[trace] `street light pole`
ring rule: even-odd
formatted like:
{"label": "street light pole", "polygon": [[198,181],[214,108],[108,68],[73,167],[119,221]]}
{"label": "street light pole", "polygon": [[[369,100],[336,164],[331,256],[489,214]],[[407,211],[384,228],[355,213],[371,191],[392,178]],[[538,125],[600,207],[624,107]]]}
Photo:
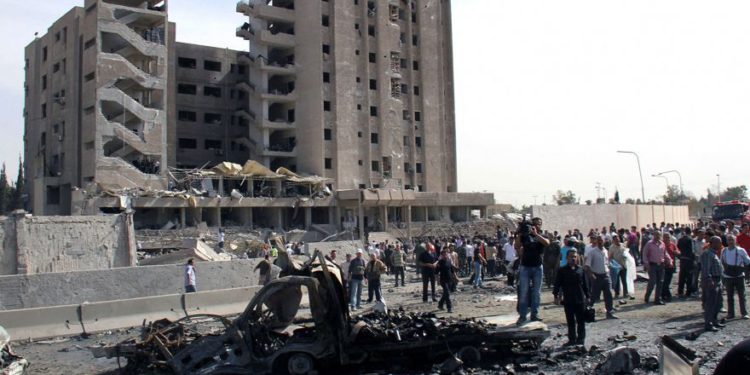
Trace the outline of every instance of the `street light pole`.
{"label": "street light pole", "polygon": [[681,195],[684,195],[684,191],[683,187],[682,178],[680,172],[676,170],[670,170],[663,172],[657,174],[660,175],[660,176],[667,173],[675,173],[678,175],[680,187],[680,191]]}
{"label": "street light pole", "polygon": [[642,203],[644,203],[644,205],[646,201],[645,198],[645,192],[642,175],[641,167],[639,158],[638,154],[632,151],[625,151],[619,150],[618,153],[622,153],[631,154],[635,156],[637,161],[638,168],[641,186],[642,194]]}
{"label": "street light pole", "polygon": [[660,178],[664,178],[666,183],[667,191],[669,190],[669,186],[670,186],[668,178],[659,174],[653,174],[652,177]]}

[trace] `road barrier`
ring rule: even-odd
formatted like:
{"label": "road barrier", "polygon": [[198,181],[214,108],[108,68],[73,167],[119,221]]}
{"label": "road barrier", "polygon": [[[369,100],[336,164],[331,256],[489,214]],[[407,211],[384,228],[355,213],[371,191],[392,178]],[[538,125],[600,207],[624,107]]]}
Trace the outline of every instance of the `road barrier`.
{"label": "road barrier", "polygon": [[72,335],[139,326],[155,320],[166,318],[174,321],[189,315],[198,314],[235,315],[242,312],[260,287],[256,286],[182,294],[176,294],[73,305],[0,311],[0,323],[10,334],[14,341]]}

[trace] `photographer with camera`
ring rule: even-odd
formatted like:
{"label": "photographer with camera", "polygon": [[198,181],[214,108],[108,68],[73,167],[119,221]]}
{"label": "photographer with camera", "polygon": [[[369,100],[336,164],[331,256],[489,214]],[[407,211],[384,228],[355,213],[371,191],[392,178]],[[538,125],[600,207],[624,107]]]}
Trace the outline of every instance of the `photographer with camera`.
{"label": "photographer with camera", "polygon": [[537,217],[533,218],[530,222],[524,218],[519,224],[514,244],[520,259],[518,288],[519,286],[519,317],[516,325],[521,325],[527,321],[527,312],[531,309],[531,321],[539,321],[543,320],[539,316],[539,310],[541,294],[541,288],[543,273],[542,259],[544,248],[550,245],[550,241],[541,234],[542,219]]}

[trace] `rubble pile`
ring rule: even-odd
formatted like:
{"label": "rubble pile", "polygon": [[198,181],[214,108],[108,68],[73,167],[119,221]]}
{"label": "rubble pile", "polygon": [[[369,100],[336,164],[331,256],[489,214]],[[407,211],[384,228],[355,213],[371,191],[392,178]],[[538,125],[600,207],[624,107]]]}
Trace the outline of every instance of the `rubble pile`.
{"label": "rubble pile", "polygon": [[447,222],[432,222],[422,223],[421,227],[417,225],[414,226],[413,233],[414,237],[448,237],[462,235],[469,233],[492,237],[496,236],[498,226],[504,230],[515,230],[517,226],[517,222],[507,218],[495,218],[491,219],[481,219],[468,222],[461,222],[457,223]]}
{"label": "rubble pile", "polygon": [[28,361],[22,357],[15,354],[10,345],[10,336],[6,330],[0,325],[0,372],[4,375],[20,375],[24,374],[29,365]]}
{"label": "rubble pile", "polygon": [[388,313],[374,312],[353,317],[351,321],[354,331],[358,330],[357,341],[363,343],[406,342],[423,340],[425,338],[448,337],[458,335],[466,336],[475,335],[486,335],[489,329],[496,325],[470,319],[464,319],[445,317],[438,318],[434,313],[426,313],[406,312],[401,309],[397,311],[389,311]]}
{"label": "rubble pile", "polygon": [[140,339],[130,339],[113,346],[97,346],[89,347],[95,358],[112,358],[121,356],[128,359],[126,370],[130,373],[139,373],[143,370],[150,369],[165,369],[169,367],[167,362],[178,352],[197,340],[222,333],[231,323],[228,319],[215,315],[205,314],[201,315],[194,315],[173,322],[167,319],[151,322],[148,326],[143,328]]}

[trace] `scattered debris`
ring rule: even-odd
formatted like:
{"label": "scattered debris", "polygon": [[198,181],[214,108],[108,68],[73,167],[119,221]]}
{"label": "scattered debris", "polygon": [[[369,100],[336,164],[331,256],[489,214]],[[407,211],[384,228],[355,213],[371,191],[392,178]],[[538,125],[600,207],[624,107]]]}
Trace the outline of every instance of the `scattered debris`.
{"label": "scattered debris", "polygon": [[14,353],[10,345],[10,336],[4,327],[0,326],[0,367],[3,375],[20,375],[24,374],[29,365],[28,361],[22,357]]}
{"label": "scattered debris", "polygon": [[272,373],[285,372],[299,374],[312,372],[318,366],[332,366],[358,364],[407,363],[419,358],[420,366],[453,355],[450,349],[456,350],[462,362],[480,359],[480,350],[504,350],[518,348],[534,352],[550,334],[544,323],[535,322],[519,327],[515,326],[513,317],[494,317],[481,320],[437,317],[431,313],[407,313],[403,309],[371,313],[350,317],[344,295],[339,267],[323,258],[321,252],[315,252],[312,259],[301,265],[282,250],[278,259],[284,277],[270,282],[256,294],[244,312],[232,322],[222,320],[225,326],[208,330],[202,325],[202,331],[187,323],[194,321],[193,317],[176,322],[156,321],[145,330],[141,340],[130,340],[116,345],[90,348],[95,357],[125,357],[131,363],[148,368],[168,368],[179,374],[201,374],[233,372]]}
{"label": "scattered debris", "polygon": [[641,359],[640,355],[636,349],[622,346],[611,350],[605,353],[605,360],[595,367],[598,374],[631,374],[641,365]]}

